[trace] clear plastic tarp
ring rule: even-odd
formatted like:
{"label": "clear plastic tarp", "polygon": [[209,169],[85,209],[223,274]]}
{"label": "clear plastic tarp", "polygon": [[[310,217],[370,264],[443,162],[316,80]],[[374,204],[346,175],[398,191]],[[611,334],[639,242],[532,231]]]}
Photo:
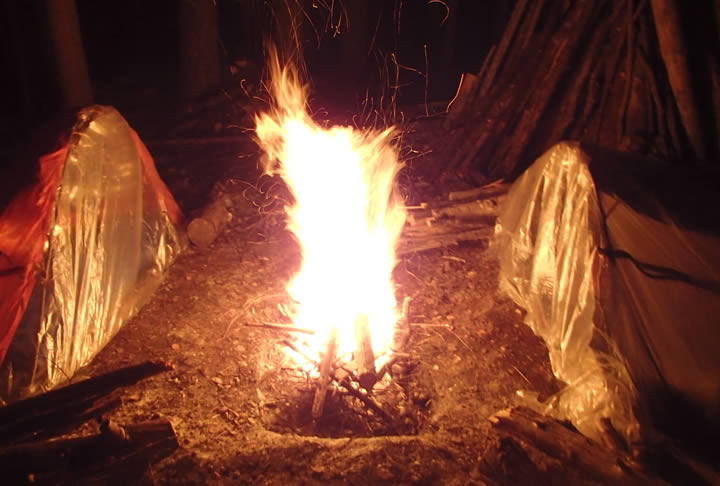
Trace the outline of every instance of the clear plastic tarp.
{"label": "clear plastic tarp", "polygon": [[542,156],[514,183],[503,205],[503,210],[496,229],[496,245],[499,252],[501,268],[500,285],[516,303],[527,310],[526,322],[546,343],[552,368],[556,377],[569,385],[549,405],[547,412],[555,412],[573,422],[581,431],[592,436],[597,435],[597,422],[603,417],[612,417],[614,426],[625,431],[626,435],[634,435],[635,422],[632,410],[633,388],[624,364],[606,339],[607,352],[596,352],[590,343],[599,337],[594,323],[597,301],[596,291],[599,269],[598,247],[604,247],[602,224],[595,185],[589,169],[587,157],[576,144],[563,143],[555,146]]}
{"label": "clear plastic tarp", "polygon": [[[720,255],[719,232],[699,226],[716,226],[713,184],[705,177],[684,178],[682,169],[661,170],[660,165],[624,159],[620,153],[582,147],[577,143],[559,143],[542,156],[511,186],[496,228],[495,247],[499,254],[501,287],[519,305],[527,310],[526,323],[546,342],[553,373],[568,386],[544,405],[543,411],[571,420],[585,435],[600,437],[604,418],[630,442],[658,427],[677,411],[669,408],[680,401],[701,414],[708,425],[720,423]],[[686,199],[678,205],[678,194]]]}
{"label": "clear plastic tarp", "polygon": [[36,270],[36,283],[3,365],[3,395],[13,397],[48,389],[67,380],[98,353],[149,297],[162,279],[165,271],[184,246],[184,234],[179,230],[182,216],[175,202],[156,172],[152,159],[137,135],[118,112],[111,107],[93,106],[81,111],[70,135],[59,184],[54,207],[50,216],[41,261]]}

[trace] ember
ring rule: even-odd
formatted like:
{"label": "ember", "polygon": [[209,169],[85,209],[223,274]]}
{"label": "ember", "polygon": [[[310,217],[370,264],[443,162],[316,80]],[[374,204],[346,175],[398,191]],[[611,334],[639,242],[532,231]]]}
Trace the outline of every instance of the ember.
{"label": "ember", "polygon": [[321,381],[330,379],[321,372],[338,356],[349,362],[354,355],[360,383],[368,390],[375,384],[375,368],[390,348],[399,314],[391,280],[391,272],[396,262],[395,247],[405,220],[405,211],[394,188],[395,177],[401,165],[392,143],[393,131],[361,131],[348,127],[322,128],[313,121],[307,110],[306,87],[302,86],[297,70],[292,66],[281,67],[276,55],[271,51],[269,91],[272,97],[272,111],[256,117],[257,138],[265,153],[264,164],[267,173],[280,175],[288,185],[295,199],[294,203],[286,208],[290,229],[301,246],[303,258],[302,268],[286,287],[293,301],[289,314],[295,326],[316,331],[297,344],[302,353],[293,353],[296,359],[308,357],[302,365],[317,368],[316,362],[320,364]]}

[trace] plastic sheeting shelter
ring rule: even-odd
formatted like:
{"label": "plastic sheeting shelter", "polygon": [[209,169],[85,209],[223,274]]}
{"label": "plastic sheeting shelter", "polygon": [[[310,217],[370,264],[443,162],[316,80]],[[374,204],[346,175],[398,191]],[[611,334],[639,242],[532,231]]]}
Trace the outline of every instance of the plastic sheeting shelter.
{"label": "plastic sheeting shelter", "polygon": [[673,435],[689,420],[702,424],[702,429],[688,431],[692,434],[716,434],[720,419],[720,222],[717,216],[717,183],[715,178],[688,173],[686,169],[638,160],[613,152],[583,147],[575,143],[560,143],[543,155],[514,183],[506,199],[496,229],[496,247],[499,253],[501,286],[527,313],[526,322],[546,342],[554,375],[569,384],[547,407],[574,422],[584,433],[597,437],[599,420],[606,416],[625,437],[632,440],[658,430]]}
{"label": "plastic sheeting shelter", "polygon": [[161,280],[166,269],[184,245],[182,233],[178,231],[183,216],[157,172],[149,152],[121,115],[112,107],[94,106],[82,110],[60,149],[38,159],[35,182],[18,191],[0,216],[0,357],[2,368],[0,396],[9,399],[47,389],[65,381],[95,356],[149,297]]}

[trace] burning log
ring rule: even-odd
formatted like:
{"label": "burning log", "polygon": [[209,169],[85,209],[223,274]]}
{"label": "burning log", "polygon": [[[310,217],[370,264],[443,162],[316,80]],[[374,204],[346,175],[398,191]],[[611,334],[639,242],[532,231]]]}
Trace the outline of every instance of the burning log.
{"label": "burning log", "polygon": [[318,420],[322,415],[328,387],[331,377],[332,366],[336,358],[338,343],[338,336],[337,329],[333,328],[330,334],[327,349],[320,364],[318,383],[314,398],[312,409],[312,416],[313,420]]}
{"label": "burning log", "polygon": [[366,390],[371,391],[377,381],[377,376],[375,366],[375,355],[373,351],[370,332],[367,315],[360,315],[355,322],[355,339],[357,344],[356,353],[358,380],[361,386]]}

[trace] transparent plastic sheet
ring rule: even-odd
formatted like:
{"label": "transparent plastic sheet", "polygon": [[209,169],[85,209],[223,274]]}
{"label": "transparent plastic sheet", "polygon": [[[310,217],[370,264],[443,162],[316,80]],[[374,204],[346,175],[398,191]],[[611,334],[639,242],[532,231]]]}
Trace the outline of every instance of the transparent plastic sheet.
{"label": "transparent plastic sheet", "polygon": [[500,259],[500,287],[520,306],[527,310],[526,322],[546,343],[553,372],[557,378],[569,385],[545,404],[534,403],[542,411],[571,421],[586,435],[598,438],[600,419],[609,418],[615,428],[629,440],[636,439],[639,431],[633,408],[635,389],[622,356],[600,326],[593,324],[600,314],[596,294],[604,260],[598,253],[598,247],[606,247],[596,188],[588,166],[588,158],[576,143],[559,143],[543,155],[515,182],[505,200],[496,229],[495,247]]}
{"label": "transparent plastic sheet", "polygon": [[178,207],[157,175],[150,155],[122,116],[112,107],[94,106],[81,111],[71,134],[48,236],[42,266],[44,277],[35,288],[20,325],[9,356],[16,363],[4,363],[4,367],[14,368],[12,394],[18,396],[49,389],[67,380],[98,353],[150,296],[162,279],[165,271],[186,244],[184,234],[178,230],[182,217]]}

